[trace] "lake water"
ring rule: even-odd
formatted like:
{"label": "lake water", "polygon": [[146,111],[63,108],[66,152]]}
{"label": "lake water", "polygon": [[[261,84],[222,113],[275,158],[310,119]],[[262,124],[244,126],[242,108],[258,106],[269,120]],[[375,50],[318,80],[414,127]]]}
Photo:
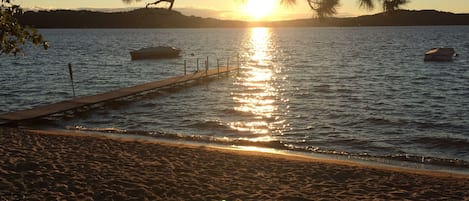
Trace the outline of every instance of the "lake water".
{"label": "lake water", "polygon": [[[107,133],[130,134],[222,144],[252,145],[271,148],[374,158],[407,160],[447,166],[469,168],[469,26],[424,27],[297,28],[195,29],[52,29],[40,30],[52,47],[47,51],[37,48],[25,48],[25,56],[13,57],[0,56],[0,114],[72,98],[71,86],[68,74],[68,62],[73,65],[76,92],[78,96],[89,95],[183,74],[184,59],[188,64],[190,73],[195,71],[198,57],[201,68],[208,56],[210,68],[216,67],[218,57],[220,65],[235,64],[239,53],[242,71],[208,81],[202,81],[183,86],[164,89],[130,100],[120,100],[88,111],[49,118],[42,121],[23,125],[29,127],[81,130]],[[139,61],[130,61],[129,50],[158,45],[171,45],[183,49],[182,56],[176,59]],[[423,62],[423,53],[433,47],[454,47],[459,55],[452,63]]]}

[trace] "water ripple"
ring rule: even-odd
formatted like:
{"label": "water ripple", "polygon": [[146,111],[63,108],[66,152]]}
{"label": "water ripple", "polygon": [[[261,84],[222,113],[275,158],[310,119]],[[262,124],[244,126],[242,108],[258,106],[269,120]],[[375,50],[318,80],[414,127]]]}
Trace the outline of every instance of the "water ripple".
{"label": "water ripple", "polygon": [[[468,42],[469,26],[423,27],[302,28],[248,29],[98,29],[40,30],[52,46],[48,51],[26,48],[25,55],[19,58],[10,58],[0,54],[2,72],[0,76],[0,113],[71,99],[71,87],[67,65],[72,62],[77,96],[84,96],[183,74],[183,64],[186,59],[189,74],[195,71],[197,58],[202,65],[208,55],[210,67],[215,67],[217,57],[222,66],[236,63],[236,54],[241,55],[241,72],[206,81],[197,81],[188,85],[164,89],[128,100],[118,101],[95,109],[61,118],[50,124],[54,127],[115,128],[123,134],[129,133],[177,136],[192,140],[199,139],[227,143],[248,143],[252,145],[286,149],[295,149],[319,152],[369,156],[416,161],[439,161],[444,164],[467,164],[469,132],[469,90]],[[182,56],[175,59],[132,62],[128,50],[168,44],[184,49]],[[440,46],[454,47],[460,56],[451,63],[423,62],[423,53],[430,48]],[[105,132],[117,132],[109,129]]]}

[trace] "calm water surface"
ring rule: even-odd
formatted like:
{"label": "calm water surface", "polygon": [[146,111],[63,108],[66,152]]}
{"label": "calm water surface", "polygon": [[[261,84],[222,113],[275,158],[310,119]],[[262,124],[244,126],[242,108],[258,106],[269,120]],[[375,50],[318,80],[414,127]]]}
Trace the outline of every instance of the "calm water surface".
{"label": "calm water surface", "polygon": [[[111,132],[231,144],[247,144],[282,149],[290,149],[351,155],[371,155],[383,158],[413,159],[455,165],[469,162],[469,26],[450,26],[446,27],[371,27],[349,28],[278,28],[214,29],[150,29],[138,30],[92,29],[40,30],[52,45],[50,50],[26,49],[25,55],[15,58],[0,56],[0,113],[8,112],[69,99],[72,93],[66,64],[73,63],[77,96],[89,95],[183,74],[184,59],[189,65],[188,71],[195,72],[198,57],[201,67],[208,55],[210,67],[215,67],[218,57],[220,65],[236,64],[236,55],[240,54],[241,72],[217,79],[197,82],[187,86],[164,89],[135,99],[118,101],[86,112],[51,118],[37,124],[26,126]],[[171,45],[183,49],[182,58],[164,60],[130,61],[129,50],[158,45]],[[445,63],[423,62],[423,53],[431,47],[455,47],[459,56],[452,62]]]}

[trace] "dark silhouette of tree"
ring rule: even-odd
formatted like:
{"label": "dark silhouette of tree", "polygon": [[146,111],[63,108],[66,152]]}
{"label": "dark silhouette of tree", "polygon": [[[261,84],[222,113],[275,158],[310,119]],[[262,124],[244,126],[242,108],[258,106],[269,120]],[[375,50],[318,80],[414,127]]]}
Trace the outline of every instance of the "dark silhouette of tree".
{"label": "dark silhouette of tree", "polygon": [[[311,9],[315,11],[319,18],[331,16],[337,13],[336,8],[339,6],[340,0],[306,0]],[[391,12],[397,10],[401,6],[410,2],[410,0],[358,0],[360,8],[364,8],[370,10],[374,9],[375,5],[375,2],[381,3],[383,11],[387,12]],[[282,0],[281,3],[290,4],[296,4],[297,0]]]}
{"label": "dark silhouette of tree", "polygon": [[21,45],[23,45],[28,41],[35,45],[42,45],[45,49],[49,48],[47,43],[40,34],[38,34],[36,30],[28,27],[23,26],[20,24],[15,16],[23,14],[23,10],[17,5],[12,4],[9,0],[1,0],[0,11],[0,54],[11,54],[15,55],[19,52],[21,52]]}
{"label": "dark silhouette of tree", "polygon": [[[316,12],[316,13],[319,18],[323,18],[329,16],[335,15],[337,12],[336,8],[339,6],[339,0],[306,0],[306,1],[311,9]],[[297,3],[297,0],[281,0],[281,4],[283,4],[292,5]]]}
{"label": "dark silhouette of tree", "polygon": [[[374,0],[381,3],[382,3],[382,7],[383,11],[388,12],[392,12],[399,9],[401,6],[406,4],[410,2],[410,0]],[[375,7],[375,4],[373,0],[359,0],[361,8],[372,9]]]}
{"label": "dark silhouette of tree", "polygon": [[[320,18],[331,16],[337,13],[336,9],[340,4],[340,0],[305,0],[308,4],[311,9],[316,12],[317,16]],[[401,6],[410,2],[410,0],[358,0],[360,7],[371,10],[374,9],[376,2],[382,4],[383,11],[387,12],[391,12],[397,10]],[[281,4],[286,4],[291,5],[296,4],[297,0],[281,0]],[[152,4],[157,4],[164,1],[171,3],[170,10],[171,10],[175,0],[160,0]],[[134,1],[142,1],[140,0],[121,0],[126,3],[131,3]],[[247,1],[243,0],[241,1]]]}

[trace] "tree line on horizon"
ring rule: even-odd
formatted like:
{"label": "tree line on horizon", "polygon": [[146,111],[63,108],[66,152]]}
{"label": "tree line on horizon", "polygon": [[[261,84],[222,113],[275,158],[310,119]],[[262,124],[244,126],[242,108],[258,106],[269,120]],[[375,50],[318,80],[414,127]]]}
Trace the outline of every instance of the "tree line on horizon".
{"label": "tree line on horizon", "polygon": [[242,28],[254,26],[275,27],[328,27],[373,26],[417,26],[440,25],[469,25],[469,14],[457,14],[433,10],[422,10],[418,11],[400,10],[390,13],[380,13],[372,15],[366,15],[354,17],[333,17],[322,20],[317,18],[303,19],[298,19],[279,21],[271,21],[249,22],[237,20],[222,20],[211,18],[205,18],[194,16],[187,16],[177,11],[172,11],[162,8],[142,8],[123,12],[106,12],[79,10],[61,10],[39,11],[29,11],[18,17],[19,22],[24,25],[28,25],[37,28],[126,28]]}
{"label": "tree line on horizon", "polygon": [[[18,5],[13,4],[11,0],[1,0],[0,11],[0,55],[4,54],[8,55],[11,54],[15,55],[19,52],[21,52],[21,45],[23,45],[27,42],[29,42],[36,46],[39,45],[46,49],[49,47],[48,43],[43,38],[35,29],[21,25],[18,21],[17,17],[23,14],[22,8]],[[337,14],[337,7],[339,6],[340,0],[305,0],[308,4],[311,10],[315,11],[319,18],[325,18]],[[382,5],[383,12],[391,12],[397,10],[401,6],[410,2],[410,0],[357,0],[359,3],[359,7],[370,10],[374,8],[377,3]],[[176,0],[159,0],[146,5],[157,4],[161,2],[171,2],[169,9],[172,9],[173,5]],[[285,4],[292,5],[297,3],[297,0],[281,0],[280,3]],[[137,2],[143,0],[122,0],[123,2],[128,3]]]}

